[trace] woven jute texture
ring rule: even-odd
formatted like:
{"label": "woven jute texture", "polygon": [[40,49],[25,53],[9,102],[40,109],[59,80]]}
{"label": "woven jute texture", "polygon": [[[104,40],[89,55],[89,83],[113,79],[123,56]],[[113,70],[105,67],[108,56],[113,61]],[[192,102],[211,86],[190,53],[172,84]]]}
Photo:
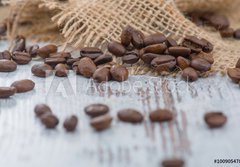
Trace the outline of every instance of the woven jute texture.
{"label": "woven jute texture", "polygon": [[[161,32],[168,36],[170,35],[180,42],[186,35],[193,35],[205,38],[214,44],[215,48],[213,52],[215,60],[213,67],[213,71],[224,71],[229,67],[233,67],[240,55],[239,41],[232,39],[222,39],[216,30],[209,28],[197,28],[192,22],[185,18],[183,12],[196,11],[194,10],[205,11],[211,11],[225,14],[229,17],[233,28],[240,28],[240,13],[237,7],[240,5],[240,0],[162,0],[75,0],[64,1],[50,0],[22,0],[20,1],[12,0],[12,15],[14,22],[10,35],[11,37],[20,33],[27,36],[48,40],[55,40],[65,42],[69,45],[79,48],[86,46],[96,46],[104,49],[109,41],[115,40],[119,40],[122,29],[125,25],[130,25],[146,34],[150,34],[156,32]],[[152,70],[141,62],[132,66],[131,71],[132,74],[156,74]]]}

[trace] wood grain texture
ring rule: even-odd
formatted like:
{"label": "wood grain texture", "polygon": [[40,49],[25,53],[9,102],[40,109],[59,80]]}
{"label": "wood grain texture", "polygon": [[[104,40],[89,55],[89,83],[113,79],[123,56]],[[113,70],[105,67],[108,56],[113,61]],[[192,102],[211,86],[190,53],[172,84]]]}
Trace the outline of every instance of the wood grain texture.
{"label": "wood grain texture", "polygon": [[[32,65],[40,61],[35,59],[31,64],[19,66],[17,72],[7,73],[0,73],[0,86],[7,86],[19,79],[32,79],[36,84],[34,91],[23,94],[18,94],[9,99],[0,99],[0,167],[41,167],[45,166],[58,167],[77,167],[81,166],[94,167],[158,167],[163,158],[180,157],[185,159],[187,167],[211,167],[228,166],[224,164],[214,164],[214,159],[221,158],[239,158],[240,152],[239,140],[240,136],[240,106],[239,101],[240,97],[239,86],[232,83],[228,78],[217,75],[191,83],[184,82],[179,78],[136,76],[131,76],[128,82],[119,83],[111,82],[104,84],[98,84],[91,80],[78,76],[71,72],[68,78],[51,77],[44,79],[33,76],[30,70]],[[89,119],[85,114],[83,110],[85,106],[95,102],[109,105],[111,109],[111,114],[114,118],[111,128],[100,133],[94,131],[89,125]],[[60,123],[56,130],[46,130],[35,116],[33,110],[34,106],[39,103],[46,103],[50,105],[53,111],[60,118]],[[128,107],[138,109],[145,115],[145,120],[142,124],[134,125],[120,122],[115,116],[118,110]],[[228,117],[228,123],[222,129],[210,130],[203,121],[204,112],[222,110]],[[148,118],[149,111],[160,107],[171,109],[175,116],[174,122],[166,123],[151,123]],[[79,118],[79,124],[75,133],[66,133],[62,126],[64,119],[71,114],[76,114]],[[0,42],[0,50],[7,48],[6,42]],[[231,164],[230,167],[236,167],[240,164]]]}

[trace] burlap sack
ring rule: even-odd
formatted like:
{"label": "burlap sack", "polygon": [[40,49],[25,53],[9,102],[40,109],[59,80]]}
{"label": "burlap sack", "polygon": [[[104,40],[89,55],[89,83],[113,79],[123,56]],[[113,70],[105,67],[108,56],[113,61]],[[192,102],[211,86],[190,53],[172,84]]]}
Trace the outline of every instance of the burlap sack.
{"label": "burlap sack", "polygon": [[[11,2],[13,9],[12,15],[14,23],[11,29],[10,37],[20,33],[27,36],[36,37],[39,39],[54,39],[58,41],[62,40],[70,45],[75,47],[90,46],[98,46],[106,49],[106,43],[112,40],[119,40],[121,29],[128,24],[142,31],[146,34],[157,32],[161,32],[168,36],[171,35],[180,42],[185,35],[194,35],[206,38],[216,46],[213,52],[215,60],[213,67],[213,71],[224,71],[229,67],[233,67],[240,55],[239,41],[232,39],[222,40],[219,34],[214,30],[210,28],[200,29],[183,16],[182,12],[194,10],[203,10],[223,12],[230,17],[234,29],[239,25],[238,9],[233,8],[240,3],[239,0],[175,0],[97,0],[70,0],[65,2],[53,0],[23,0],[19,2],[15,1]],[[148,73],[155,74],[152,70],[141,62],[132,66],[131,71],[132,74],[144,74]],[[59,32],[61,32],[63,39],[60,37]]]}

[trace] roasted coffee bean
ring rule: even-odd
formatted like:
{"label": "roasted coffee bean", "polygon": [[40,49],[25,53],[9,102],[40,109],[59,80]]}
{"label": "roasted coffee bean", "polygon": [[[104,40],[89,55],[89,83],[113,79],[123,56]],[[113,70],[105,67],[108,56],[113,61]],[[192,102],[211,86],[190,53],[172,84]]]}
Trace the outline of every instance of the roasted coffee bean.
{"label": "roasted coffee bean", "polygon": [[1,23],[0,24],[0,36],[2,36],[6,34],[7,30],[7,24],[3,22]]}
{"label": "roasted coffee bean", "polygon": [[144,34],[140,31],[136,30],[132,30],[131,32],[132,36],[132,41],[131,41],[133,46],[138,49],[140,49],[144,47]]}
{"label": "roasted coffee bean", "polygon": [[123,63],[129,64],[133,64],[138,62],[140,58],[139,57],[136,53],[132,52],[129,52],[123,56],[122,59]]}
{"label": "roasted coffee bean", "polygon": [[144,48],[144,53],[151,53],[158,54],[162,54],[166,51],[167,47],[165,44],[153,44],[155,45],[150,45]]}
{"label": "roasted coffee bean", "polygon": [[72,67],[74,63],[79,61],[81,59],[79,58],[70,58],[68,59],[67,59],[66,63],[69,67],[73,68]]}
{"label": "roasted coffee bean", "polygon": [[93,79],[100,83],[105,81],[109,81],[111,79],[110,70],[109,68],[105,67],[101,67],[99,68],[95,71],[93,75]]}
{"label": "roasted coffee bean", "polygon": [[72,66],[72,70],[78,75],[80,75],[79,68],[78,67],[79,61],[75,61],[77,62],[74,62]]}
{"label": "roasted coffee bean", "polygon": [[78,122],[78,120],[77,116],[73,115],[72,116],[66,119],[65,120],[63,125],[65,129],[69,132],[71,132],[75,130],[77,126]]}
{"label": "roasted coffee bean", "polygon": [[227,117],[221,112],[209,112],[204,115],[204,119],[207,124],[210,128],[218,128],[224,126],[227,121]]}
{"label": "roasted coffee bean", "polygon": [[37,64],[32,66],[31,72],[36,76],[41,77],[47,77],[51,75],[52,75],[52,69],[53,71],[52,67],[47,64],[41,63],[43,64]]}
{"label": "roasted coffee bean", "polygon": [[204,25],[204,21],[202,20],[200,16],[201,16],[201,13],[197,12],[193,12],[189,14],[190,18],[190,19],[195,25],[199,26],[203,26]]}
{"label": "roasted coffee bean", "polygon": [[203,59],[207,61],[211,64],[215,63],[214,62],[214,59],[212,54],[203,52],[198,53],[200,54],[191,54],[190,56],[190,60],[195,60],[193,59],[199,58]]}
{"label": "roasted coffee bean", "polygon": [[66,59],[64,58],[54,58],[48,57],[50,58],[46,58],[44,61],[46,65],[47,64],[53,67],[53,68],[58,64],[65,64],[66,63]]}
{"label": "roasted coffee bean", "polygon": [[235,30],[234,35],[235,40],[236,39],[240,39],[240,29],[236,29],[238,30]]}
{"label": "roasted coffee bean", "polygon": [[127,26],[122,30],[121,37],[121,44],[127,47],[128,46],[130,45],[132,38],[132,33],[131,33],[133,30],[133,28],[129,26]]}
{"label": "roasted coffee bean", "polygon": [[235,66],[235,68],[240,68],[240,58],[239,58]]}
{"label": "roasted coffee bean", "polygon": [[170,110],[166,109],[158,109],[156,110],[151,112],[149,116],[150,120],[153,122],[160,122],[171,121],[173,118],[172,112]]}
{"label": "roasted coffee bean", "polygon": [[220,30],[220,34],[222,38],[228,38],[233,37],[234,33],[234,29],[230,28],[228,28],[226,29]]}
{"label": "roasted coffee bean", "polygon": [[206,44],[205,42],[201,40],[194,36],[189,36],[185,37],[183,42],[182,43],[183,46],[191,49],[191,51],[196,53],[200,53],[205,46]]}
{"label": "roasted coffee bean", "polygon": [[38,55],[39,56],[44,59],[49,57],[51,55],[49,54],[56,53],[58,49],[56,45],[52,44],[48,44],[48,45],[42,47],[38,49],[37,53]]}
{"label": "roasted coffee bean", "polygon": [[3,59],[1,60],[0,61],[0,72],[12,72],[16,70],[17,69],[17,65],[14,61]]}
{"label": "roasted coffee bean", "polygon": [[102,50],[98,48],[94,47],[84,47],[86,48],[82,48],[80,51],[80,55],[83,57],[87,57],[93,60],[97,58],[103,54]]}
{"label": "roasted coffee bean", "polygon": [[229,77],[233,82],[238,83],[240,82],[240,69],[238,68],[229,68],[227,71],[227,73]]}
{"label": "roasted coffee bean", "polygon": [[109,111],[109,107],[107,105],[103,104],[96,103],[98,104],[93,104],[87,106],[87,108],[86,106],[84,110],[86,114],[92,117],[96,117],[107,114]]}
{"label": "roasted coffee bean", "polygon": [[16,92],[16,88],[14,87],[0,87],[0,98],[9,98],[9,97],[14,95]]}
{"label": "roasted coffee bean", "polygon": [[167,37],[165,42],[168,48],[169,47],[173,47],[178,46],[177,40],[176,42],[173,38],[169,37]]}
{"label": "roasted coffee bean", "polygon": [[14,39],[14,43],[13,47],[12,52],[18,51],[21,52],[25,51],[26,47],[25,49],[26,45],[26,41],[25,37],[24,37],[20,35],[18,36]]}
{"label": "roasted coffee bean", "polygon": [[37,45],[28,46],[26,49],[26,52],[30,54],[32,58],[33,57],[36,57],[38,53],[39,45],[35,44]]}
{"label": "roasted coffee bean", "polygon": [[168,50],[169,54],[173,56],[179,56],[186,57],[190,55],[191,51],[191,49],[186,47],[177,46],[175,47],[169,47]]}
{"label": "roasted coffee bean", "polygon": [[27,79],[23,79],[25,80],[20,80],[16,81],[11,84],[11,87],[15,87],[17,91],[17,93],[21,93],[30,91],[34,89],[35,85],[35,83],[31,80]]}
{"label": "roasted coffee bean", "polygon": [[0,60],[3,59],[11,60],[11,54],[8,50],[4,50],[6,51],[0,52]]}
{"label": "roasted coffee bean", "polygon": [[28,53],[16,51],[14,53],[13,51],[12,58],[16,63],[21,65],[28,64],[32,59],[31,55]]}
{"label": "roasted coffee bean", "polygon": [[203,38],[201,39],[204,43],[205,41],[205,46],[203,47],[203,51],[207,53],[208,53],[212,52],[214,47],[213,44],[206,40],[206,39]]}
{"label": "roasted coffee bean", "polygon": [[106,114],[106,115],[99,116],[92,119],[90,123],[93,128],[98,131],[101,131],[110,127],[112,121],[112,117],[110,115]]}
{"label": "roasted coffee bean", "polygon": [[198,78],[198,73],[193,68],[189,67],[185,68],[182,72],[182,78],[187,81],[196,81]]}
{"label": "roasted coffee bean", "polygon": [[144,38],[144,45],[147,46],[155,44],[160,44],[165,42],[166,40],[166,38],[164,34],[160,33],[157,33],[149,35]]}
{"label": "roasted coffee bean", "polygon": [[162,56],[162,55],[150,53],[145,53],[147,54],[143,54],[141,57],[142,60],[147,64],[151,64],[152,60],[155,58]]}
{"label": "roasted coffee bean", "polygon": [[122,109],[124,110],[120,110],[118,113],[118,117],[121,121],[126,122],[135,123],[139,123],[143,121],[143,115],[138,111],[134,109]]}
{"label": "roasted coffee bean", "polygon": [[53,129],[58,125],[59,121],[58,119],[54,114],[50,113],[46,113],[44,114],[40,117],[41,121],[45,126],[45,127],[49,129]]}
{"label": "roasted coffee bean", "polygon": [[121,65],[115,65],[111,67],[110,71],[112,78],[116,81],[123,82],[121,81],[126,81],[128,78],[129,73],[128,72],[127,68]]}
{"label": "roasted coffee bean", "polygon": [[99,65],[107,63],[112,61],[113,59],[113,57],[111,55],[107,54],[102,54],[102,55],[95,59],[94,62],[96,65]]}
{"label": "roasted coffee bean", "polygon": [[55,75],[59,77],[66,77],[67,76],[69,71],[68,70],[67,66],[64,64],[59,64],[55,66],[55,71],[56,69]]}
{"label": "roasted coffee bean", "polygon": [[183,57],[179,56],[178,58],[177,56],[177,65],[183,70],[186,68],[190,66],[190,60],[187,59]]}
{"label": "roasted coffee bean", "polygon": [[209,22],[210,20],[210,24],[216,28],[218,30],[220,30],[225,29],[229,27],[230,23],[227,17],[223,15],[215,15],[217,14],[211,16]]}
{"label": "roasted coffee bean", "polygon": [[157,72],[161,72],[165,71],[169,72],[173,70],[176,66],[176,61],[175,57],[167,55],[163,55],[153,59],[151,63],[152,68],[156,70]]}
{"label": "roasted coffee bean", "polygon": [[91,61],[93,60],[87,57],[85,57],[81,59],[78,63],[78,69],[81,75],[83,75],[83,76],[88,78],[92,77],[97,68],[93,61]]}
{"label": "roasted coffee bean", "polygon": [[37,104],[34,109],[34,111],[37,117],[40,117],[45,114],[52,113],[52,110],[51,109],[48,105],[44,104]]}
{"label": "roasted coffee bean", "polygon": [[165,167],[183,167],[184,165],[184,161],[180,159],[167,159],[162,161],[162,166]]}
{"label": "roasted coffee bean", "polygon": [[195,58],[197,59],[193,59],[191,62],[191,67],[192,67],[197,70],[203,72],[209,71],[211,68],[211,64],[207,61],[205,59],[199,58]]}
{"label": "roasted coffee bean", "polygon": [[56,52],[58,53],[54,53],[50,54],[50,58],[63,58],[67,59],[71,58],[71,53],[67,52]]}
{"label": "roasted coffee bean", "polygon": [[108,47],[108,51],[114,55],[118,57],[122,57],[126,52],[126,48],[125,50],[124,46],[117,42],[113,42],[109,43]]}

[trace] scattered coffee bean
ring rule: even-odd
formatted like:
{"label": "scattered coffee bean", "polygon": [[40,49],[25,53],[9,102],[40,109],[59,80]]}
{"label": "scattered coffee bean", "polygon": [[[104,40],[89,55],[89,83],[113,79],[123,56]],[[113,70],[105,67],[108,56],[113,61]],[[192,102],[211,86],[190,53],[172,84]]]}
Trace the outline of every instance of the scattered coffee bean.
{"label": "scattered coffee bean", "polygon": [[218,128],[224,126],[227,121],[227,117],[221,112],[209,112],[204,115],[204,119],[207,124],[210,128]]}
{"label": "scattered coffee bean", "polygon": [[45,126],[47,129],[53,129],[58,125],[59,121],[58,119],[54,114],[50,113],[46,113],[44,114],[40,117],[41,121]]}
{"label": "scattered coffee bean", "polygon": [[128,77],[129,74],[127,69],[125,69],[127,68],[121,65],[115,65],[111,67],[110,71],[112,78],[116,81],[120,81],[118,82],[125,81],[129,78]]}
{"label": "scattered coffee bean", "polygon": [[3,59],[1,60],[0,61],[0,72],[12,72],[16,70],[17,69],[17,65],[14,61]]}
{"label": "scattered coffee bean", "polygon": [[144,42],[145,46],[153,45],[154,44],[160,44],[165,42],[166,40],[166,38],[164,34],[160,33],[154,33],[156,34],[152,34],[148,36],[147,35],[144,39]]}
{"label": "scattered coffee bean", "polygon": [[157,72],[161,72],[165,71],[169,72],[173,70],[174,68],[175,70],[176,65],[176,61],[175,57],[167,55],[163,55],[153,59],[151,63],[152,68],[156,70]]}
{"label": "scattered coffee bean", "polygon": [[111,79],[110,70],[109,68],[105,67],[101,67],[99,68],[95,71],[93,75],[93,79],[100,83],[105,81],[109,81]]}
{"label": "scattered coffee bean", "polygon": [[167,47],[165,44],[155,44],[153,45],[148,45],[148,46],[144,48],[144,53],[151,53],[158,54],[162,54],[166,51]]}
{"label": "scattered coffee bean", "polygon": [[209,71],[211,68],[211,64],[207,61],[205,59],[199,58],[195,58],[197,59],[193,59],[191,62],[191,67],[192,67],[197,70],[203,72]]}
{"label": "scattered coffee bean", "polygon": [[112,56],[108,54],[102,54],[102,55],[95,59],[94,62],[97,66],[103,64],[110,62],[113,60]]}
{"label": "scattered coffee bean", "polygon": [[133,64],[138,62],[139,60],[139,56],[137,52],[138,51],[129,51],[131,52],[127,52],[122,58],[123,63],[129,64]]}
{"label": "scattered coffee bean", "polygon": [[222,38],[229,38],[233,37],[234,31],[235,30],[231,28],[227,28],[227,29],[220,30],[220,34]]}
{"label": "scattered coffee bean", "polygon": [[55,71],[56,69],[55,75],[59,77],[66,77],[67,76],[69,71],[68,70],[67,65],[63,64],[58,64],[57,66],[56,64]]}
{"label": "scattered coffee bean", "polygon": [[26,47],[25,49],[26,45],[26,41],[25,37],[24,37],[20,35],[18,36],[14,39],[14,43],[13,46],[14,44],[12,51],[13,52],[17,51],[21,52],[25,51]]}
{"label": "scattered coffee bean", "polygon": [[85,77],[89,78],[93,76],[94,72],[95,72],[97,67],[96,66],[92,60],[93,59],[87,58],[89,57],[85,57],[81,59],[78,63],[78,69],[81,75],[83,75]]}
{"label": "scattered coffee bean", "polygon": [[9,98],[9,97],[14,95],[16,92],[16,88],[14,87],[0,87],[0,98]]}
{"label": "scattered coffee bean", "polygon": [[235,40],[236,39],[240,39],[240,29],[236,29],[238,30],[235,30],[234,35]]}
{"label": "scattered coffee bean", "polygon": [[77,116],[73,115],[72,116],[66,119],[65,120],[63,125],[65,129],[69,132],[71,132],[75,130],[78,123],[78,119]]}
{"label": "scattered coffee bean", "polygon": [[16,63],[21,65],[28,64],[32,59],[31,55],[28,53],[16,51],[14,53],[13,51],[12,58]]}
{"label": "scattered coffee bean", "polygon": [[134,30],[131,31],[132,37],[132,41],[131,41],[133,46],[138,49],[140,49],[144,47],[144,34],[140,31],[134,29]]}
{"label": "scattered coffee bean", "polygon": [[51,75],[52,75],[52,69],[53,71],[52,67],[47,64],[41,63],[43,64],[37,64],[32,66],[31,72],[36,76],[41,77],[47,77]]}
{"label": "scattered coffee bean", "polygon": [[30,91],[34,89],[35,85],[35,83],[31,80],[27,79],[23,79],[25,80],[20,80],[16,81],[11,84],[11,87],[15,87],[17,91],[17,93],[21,93]]}
{"label": "scattered coffee bean", "polygon": [[30,54],[31,57],[36,57],[38,53],[39,45],[35,44],[37,45],[28,46],[26,49],[26,52]]}
{"label": "scattered coffee bean", "polygon": [[165,42],[168,48],[169,47],[173,47],[178,46],[177,40],[176,42],[173,38],[169,37],[167,37]]}
{"label": "scattered coffee bean", "polygon": [[229,68],[227,71],[227,73],[230,79],[235,83],[239,83],[240,81],[240,68]]}
{"label": "scattered coffee bean", "polygon": [[173,118],[173,116],[170,110],[166,109],[158,109],[156,110],[151,112],[149,116],[150,120],[153,122],[160,122],[171,121]]}
{"label": "scattered coffee bean", "polygon": [[38,55],[39,56],[44,59],[49,57],[51,55],[49,54],[56,53],[58,48],[57,47],[57,46],[53,44],[49,44],[47,45],[42,47],[38,49],[37,53]]}
{"label": "scattered coffee bean", "polygon": [[37,104],[34,109],[34,111],[37,117],[40,117],[45,114],[52,113],[52,110],[51,109],[48,105],[44,104]]}
{"label": "scattered coffee bean", "polygon": [[92,117],[96,117],[107,114],[109,111],[109,107],[107,105],[103,104],[92,104],[86,107],[85,108],[84,110],[86,114]]}
{"label": "scattered coffee bean", "polygon": [[56,58],[48,57],[50,58],[46,58],[44,61],[46,65],[47,64],[54,68],[57,64],[65,64],[66,63],[66,59],[64,58]]}
{"label": "scattered coffee bean", "polygon": [[176,46],[177,47],[172,47],[168,48],[168,51],[170,55],[175,56],[179,56],[186,57],[190,55],[191,51],[191,49],[186,47]]}
{"label": "scattered coffee bean", "polygon": [[87,57],[93,60],[97,58],[103,54],[102,50],[98,48],[94,47],[84,47],[86,48],[82,48],[80,52],[80,55],[83,57]]}
{"label": "scattered coffee bean", "polygon": [[182,73],[182,78],[187,81],[196,81],[198,78],[198,73],[193,68],[189,67],[188,67],[184,69]]}
{"label": "scattered coffee bean", "polygon": [[129,26],[125,27],[122,31],[121,38],[121,43],[122,45],[127,47],[128,46],[131,44],[132,38],[132,33],[131,33],[133,30],[133,28]]}
{"label": "scattered coffee bean", "polygon": [[223,15],[219,15],[215,14],[216,15],[211,16],[209,22],[210,20],[210,24],[218,30],[220,30],[228,28],[230,25],[229,21],[227,17]]}
{"label": "scattered coffee bean", "polygon": [[98,131],[101,131],[105,129],[109,128],[109,125],[110,127],[112,121],[112,117],[110,115],[106,114],[106,115],[99,116],[92,119],[90,123],[93,128]]}
{"label": "scattered coffee bean", "polygon": [[205,41],[205,46],[203,47],[203,51],[207,53],[208,53],[212,52],[214,48],[213,44],[206,40],[206,39],[203,38],[201,39],[204,43]]}
{"label": "scattered coffee bean", "polygon": [[135,123],[139,123],[143,121],[143,115],[138,111],[134,109],[123,109],[125,110],[120,110],[118,113],[118,117],[121,121],[126,122]]}
{"label": "scattered coffee bean", "polygon": [[163,161],[162,164],[163,167],[183,167],[184,165],[184,161],[181,159],[167,159]]}
{"label": "scattered coffee bean", "polygon": [[5,50],[6,51],[0,52],[0,60],[3,59],[11,60],[11,53],[9,51]]}
{"label": "scattered coffee bean", "polygon": [[126,48],[125,50],[124,46],[117,42],[111,42],[108,46],[108,51],[114,55],[118,57],[122,57],[126,52]]}
{"label": "scattered coffee bean", "polygon": [[183,70],[186,68],[190,66],[190,60],[187,59],[183,57],[179,56],[178,58],[177,56],[177,65]]}
{"label": "scattered coffee bean", "polygon": [[196,53],[200,53],[206,45],[207,44],[203,41],[194,36],[188,36],[186,37],[185,37],[183,42],[182,43],[183,46],[191,49],[192,52]]}
{"label": "scattered coffee bean", "polygon": [[211,64],[215,63],[214,62],[214,59],[212,54],[203,52],[201,52],[197,54],[191,54],[190,56],[190,60],[193,60],[199,58],[203,59],[207,61]]}

